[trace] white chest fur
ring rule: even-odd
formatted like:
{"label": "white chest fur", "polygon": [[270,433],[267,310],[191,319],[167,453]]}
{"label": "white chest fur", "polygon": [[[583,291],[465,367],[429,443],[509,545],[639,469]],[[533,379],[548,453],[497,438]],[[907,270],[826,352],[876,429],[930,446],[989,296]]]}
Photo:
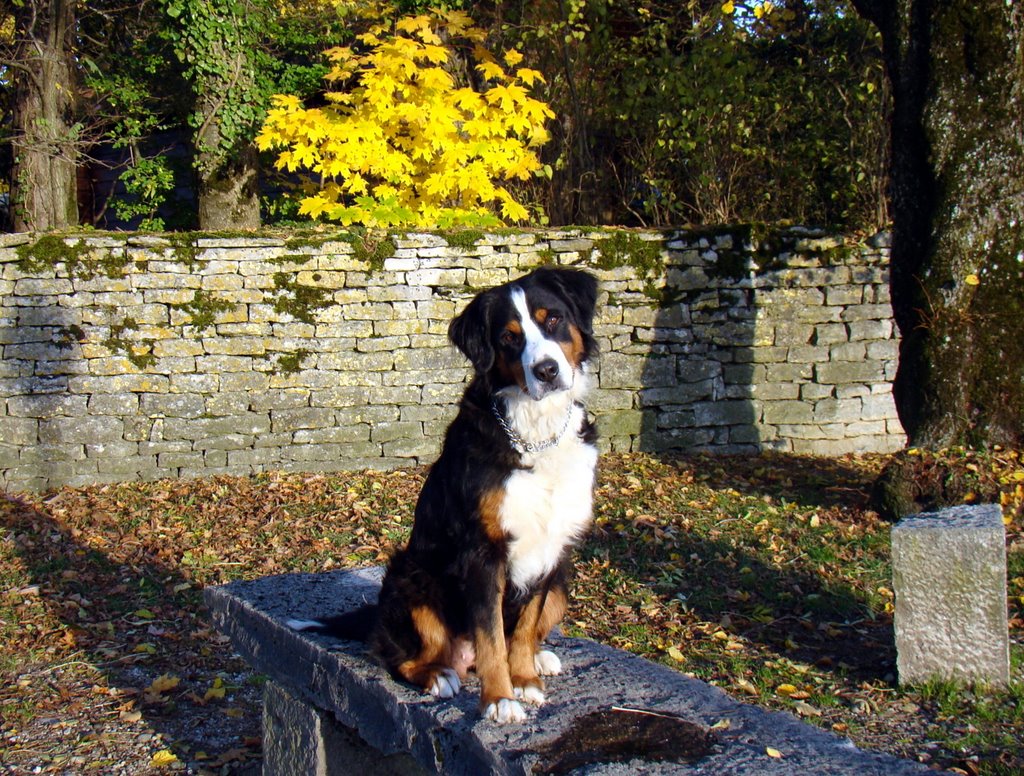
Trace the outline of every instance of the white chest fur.
{"label": "white chest fur", "polygon": [[[509,572],[511,581],[516,587],[525,588],[539,580],[555,568],[566,547],[581,537],[591,522],[594,478],[598,453],[594,446],[584,442],[571,430],[560,440],[559,444],[543,452],[523,457],[523,464],[531,468],[514,471],[506,480],[504,500],[500,512],[501,526],[509,537]],[[576,405],[568,427],[574,430],[580,428],[585,410]]]}

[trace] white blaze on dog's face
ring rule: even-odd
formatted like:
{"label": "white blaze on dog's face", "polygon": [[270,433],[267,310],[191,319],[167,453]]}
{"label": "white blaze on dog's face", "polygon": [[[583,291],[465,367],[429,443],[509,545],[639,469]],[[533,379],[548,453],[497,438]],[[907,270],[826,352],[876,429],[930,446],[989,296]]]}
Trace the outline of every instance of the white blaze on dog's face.
{"label": "white blaze on dog's face", "polygon": [[[547,310],[531,312],[523,288],[513,287],[510,293],[512,302],[519,319],[523,341],[520,359],[527,393],[536,401],[551,393],[567,390],[572,387],[575,378],[574,369],[560,343],[549,337],[561,321],[557,314]],[[538,321],[535,316],[541,312],[542,320]]]}

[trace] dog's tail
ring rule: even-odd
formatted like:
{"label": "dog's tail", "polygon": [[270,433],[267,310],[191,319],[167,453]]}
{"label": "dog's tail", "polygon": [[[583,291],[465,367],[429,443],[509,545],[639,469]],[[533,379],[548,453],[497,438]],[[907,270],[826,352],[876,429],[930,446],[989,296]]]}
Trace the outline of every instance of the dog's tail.
{"label": "dog's tail", "polygon": [[319,633],[340,639],[367,642],[377,617],[377,604],[367,604],[357,609],[332,617],[322,619],[310,620],[289,619],[285,622],[289,628],[298,631]]}

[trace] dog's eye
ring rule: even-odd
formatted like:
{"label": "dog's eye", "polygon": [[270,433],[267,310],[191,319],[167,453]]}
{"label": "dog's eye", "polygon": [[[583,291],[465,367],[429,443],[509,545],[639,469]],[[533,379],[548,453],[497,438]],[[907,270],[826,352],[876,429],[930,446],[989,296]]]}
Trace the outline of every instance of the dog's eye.
{"label": "dog's eye", "polygon": [[519,334],[510,330],[504,330],[500,336],[499,341],[502,346],[509,347],[514,347],[518,345],[519,341]]}
{"label": "dog's eye", "polygon": [[550,314],[545,318],[544,324],[546,331],[550,333],[555,331],[561,321],[561,316]]}

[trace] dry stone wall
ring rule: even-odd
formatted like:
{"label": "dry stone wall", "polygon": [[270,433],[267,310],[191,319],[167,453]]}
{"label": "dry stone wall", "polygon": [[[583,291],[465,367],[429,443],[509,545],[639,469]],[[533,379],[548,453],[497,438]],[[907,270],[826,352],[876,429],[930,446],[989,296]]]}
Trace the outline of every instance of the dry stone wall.
{"label": "dry stone wall", "polygon": [[746,452],[765,449],[816,454],[895,450],[905,442],[890,395],[897,351],[887,287],[888,242],[884,233],[858,245],[811,230],[793,229],[754,237],[748,228],[735,230],[651,232],[566,230],[488,234],[399,234],[370,241],[357,237],[320,238],[91,235],[60,237],[0,236],[0,484],[15,491],[130,479],[251,473],[274,469],[312,471],[412,465],[433,460],[469,373],[465,360],[446,341],[447,324],[473,294],[547,262],[589,268],[601,279],[600,309],[595,329],[602,351],[588,408],[597,416],[606,450]]}

